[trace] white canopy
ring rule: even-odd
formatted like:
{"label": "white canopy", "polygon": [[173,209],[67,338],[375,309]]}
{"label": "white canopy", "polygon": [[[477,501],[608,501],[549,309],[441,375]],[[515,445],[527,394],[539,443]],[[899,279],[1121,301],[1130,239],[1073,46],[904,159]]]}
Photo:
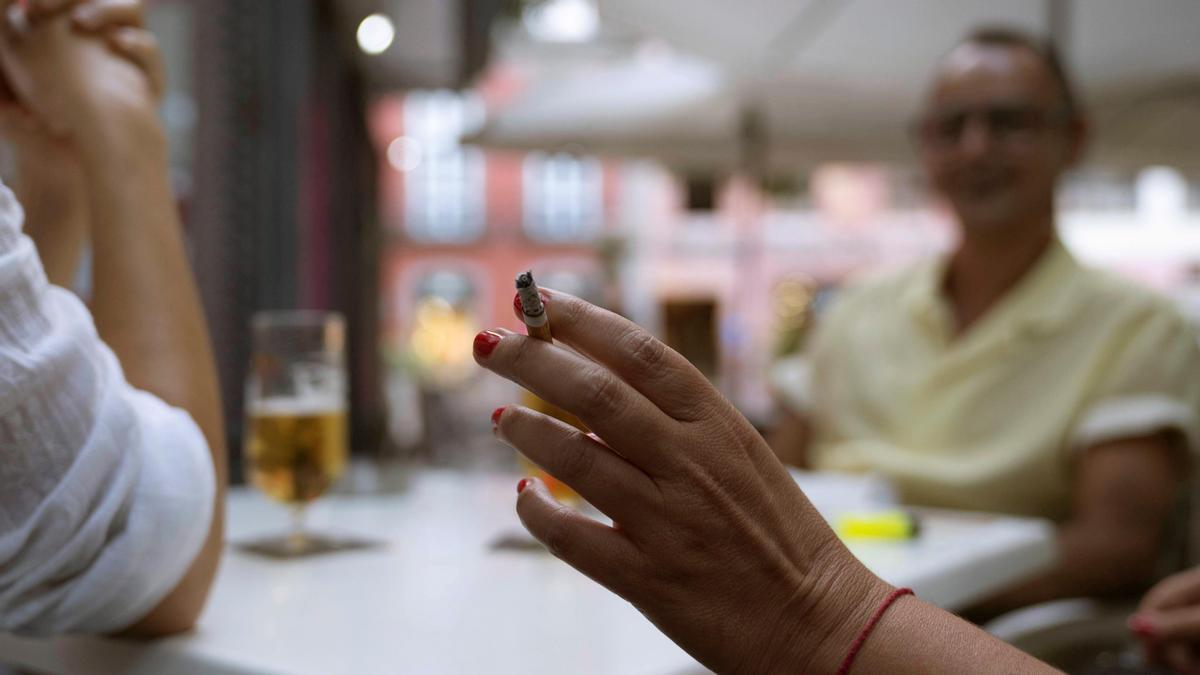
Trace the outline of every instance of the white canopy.
{"label": "white canopy", "polygon": [[[649,156],[682,166],[727,167],[739,162],[747,151],[747,139],[761,138],[765,163],[778,169],[834,160],[875,159],[906,162],[911,156],[905,130],[916,110],[935,60],[973,27],[986,24],[1014,25],[1045,34],[1050,21],[1047,0],[740,0],[600,0],[604,21],[674,46],[673,53],[649,49],[587,63],[534,65],[526,88],[506,106],[492,111],[485,128],[467,140],[489,146]],[[1068,66],[1075,73],[1096,122],[1097,140],[1092,157],[1099,164],[1132,167],[1163,163],[1200,171],[1200,3],[1195,0],[1089,0],[1072,3],[1058,32]]]}

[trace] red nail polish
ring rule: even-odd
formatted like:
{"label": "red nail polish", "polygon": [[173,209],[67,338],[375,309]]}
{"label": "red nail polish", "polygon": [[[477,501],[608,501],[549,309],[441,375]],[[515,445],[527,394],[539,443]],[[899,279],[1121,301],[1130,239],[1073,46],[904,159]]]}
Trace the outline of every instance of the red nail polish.
{"label": "red nail polish", "polygon": [[517,485],[517,491],[519,495],[528,485],[529,481],[527,478],[522,478]]}
{"label": "red nail polish", "polygon": [[494,431],[498,427],[499,421],[506,407],[500,407],[495,409],[491,416],[492,426]]}
{"label": "red nail polish", "polygon": [[490,356],[503,337],[493,331],[485,331],[480,333],[475,337],[473,347],[475,354],[482,358],[486,358]]}
{"label": "red nail polish", "polygon": [[1142,638],[1152,639],[1156,637],[1158,633],[1158,629],[1152,619],[1143,615],[1135,615],[1130,617],[1127,623],[1130,630]]}

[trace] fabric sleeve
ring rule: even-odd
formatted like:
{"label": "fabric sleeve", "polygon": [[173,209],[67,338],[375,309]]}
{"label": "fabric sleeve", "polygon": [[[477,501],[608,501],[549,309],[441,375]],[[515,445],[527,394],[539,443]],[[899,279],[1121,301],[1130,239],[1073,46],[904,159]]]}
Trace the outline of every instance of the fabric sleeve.
{"label": "fabric sleeve", "polygon": [[1072,435],[1070,447],[1082,449],[1104,442],[1163,431],[1178,431],[1194,454],[1200,447],[1200,351],[1195,330],[1172,308],[1156,304],[1150,309],[1138,313],[1127,322],[1124,334],[1118,336],[1114,349],[1108,354],[1106,371],[1101,375],[1096,394],[1080,416]]}
{"label": "fabric sleeve", "polygon": [[74,295],[48,284],[31,241],[20,233],[21,212],[11,192],[0,185],[0,630],[32,635],[112,632],[129,626],[150,611],[181,580],[207,536],[213,510],[215,474],[203,434],[187,414],[129,386],[115,356],[99,339],[88,311]]}

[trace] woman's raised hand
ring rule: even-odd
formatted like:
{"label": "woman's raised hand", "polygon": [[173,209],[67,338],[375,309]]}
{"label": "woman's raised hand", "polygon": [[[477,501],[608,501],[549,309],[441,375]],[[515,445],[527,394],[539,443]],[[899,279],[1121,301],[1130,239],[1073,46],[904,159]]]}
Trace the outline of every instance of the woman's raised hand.
{"label": "woman's raised hand", "polygon": [[544,292],[555,340],[572,349],[498,329],[479,334],[474,342],[477,363],[579,417],[594,432],[589,435],[547,416],[519,406],[505,407],[494,419],[498,436],[572,488],[614,521],[612,526],[597,522],[555,501],[542,481],[525,481],[516,506],[522,522],[553,554],[632,603],[664,632],[709,667],[719,672],[833,672],[876,605],[892,590],[866,570],[838,540],[754,428],[688,361],[632,322],[566,294]]}

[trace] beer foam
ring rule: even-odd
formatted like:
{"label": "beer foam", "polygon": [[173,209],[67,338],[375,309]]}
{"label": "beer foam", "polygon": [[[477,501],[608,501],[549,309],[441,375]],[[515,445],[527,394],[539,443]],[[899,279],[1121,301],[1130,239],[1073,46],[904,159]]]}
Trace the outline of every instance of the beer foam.
{"label": "beer foam", "polygon": [[272,397],[255,400],[247,406],[250,414],[260,416],[311,416],[335,414],[345,414],[347,406],[344,401],[339,400],[333,396],[309,396],[301,398],[281,397]]}

